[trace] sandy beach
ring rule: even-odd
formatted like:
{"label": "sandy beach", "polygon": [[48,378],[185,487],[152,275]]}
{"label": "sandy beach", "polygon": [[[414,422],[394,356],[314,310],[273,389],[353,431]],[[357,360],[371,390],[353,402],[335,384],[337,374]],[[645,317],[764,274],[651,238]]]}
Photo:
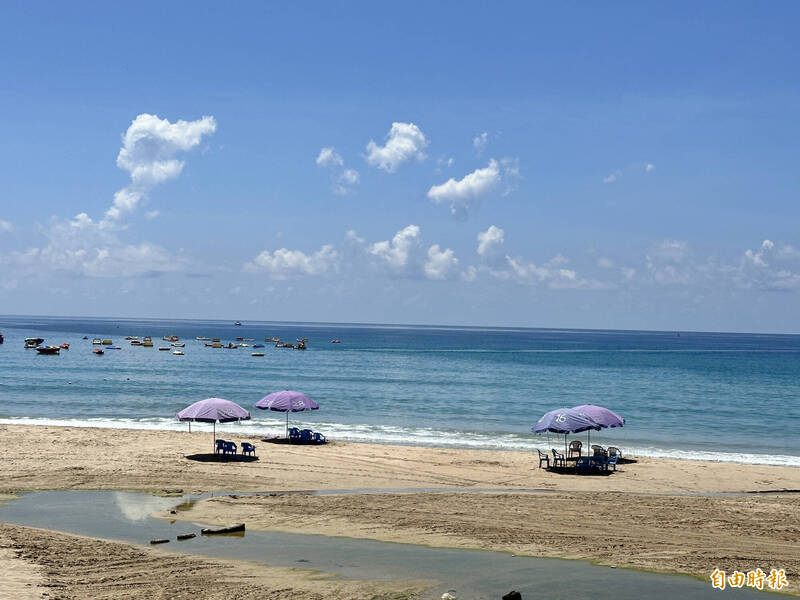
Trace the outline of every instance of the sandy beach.
{"label": "sandy beach", "polygon": [[[478,548],[541,556],[584,559],[603,564],[689,574],[706,578],[715,567],[741,570],[783,568],[791,585],[783,590],[796,594],[800,569],[800,493],[800,468],[639,458],[610,475],[594,477],[552,473],[538,468],[538,458],[527,452],[447,449],[334,442],[324,446],[292,446],[266,443],[225,430],[226,439],[256,442],[259,460],[248,464],[190,461],[187,456],[211,451],[211,433],[0,425],[0,446],[15,449],[5,457],[0,493],[56,489],[136,490],[159,494],[197,493],[211,491],[258,492],[251,496],[222,496],[199,502],[180,517],[222,524],[244,520],[249,528],[365,538],[459,548]],[[11,526],[3,526],[0,561],[25,559],[24,570],[17,571],[21,587],[49,581],[47,556],[66,536]],[[159,561],[158,551],[131,547],[130,570],[143,572]],[[318,580],[303,580],[309,589],[332,598],[363,597],[364,590],[339,590],[330,596]],[[340,494],[308,495],[312,490],[341,490]],[[107,543],[84,539],[87,549]],[[407,583],[392,591],[409,594]],[[263,597],[292,597],[290,592]],[[88,562],[99,570],[102,560]],[[381,493],[351,493],[383,489]]]}

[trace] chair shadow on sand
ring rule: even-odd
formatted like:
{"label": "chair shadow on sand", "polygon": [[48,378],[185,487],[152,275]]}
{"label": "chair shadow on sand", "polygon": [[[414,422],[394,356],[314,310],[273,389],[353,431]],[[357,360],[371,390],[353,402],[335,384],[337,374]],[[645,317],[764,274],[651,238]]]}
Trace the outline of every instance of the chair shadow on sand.
{"label": "chair shadow on sand", "polygon": [[[589,469],[578,469],[573,465],[568,465],[566,466],[552,466],[545,469],[549,472],[561,475],[601,476],[609,476],[618,472],[617,470],[593,468]],[[637,462],[635,459],[619,459],[617,465],[633,464]]]}
{"label": "chair shadow on sand", "polygon": [[259,460],[258,456],[235,454],[236,455],[231,454],[199,453],[201,454],[186,455],[185,458],[191,460],[201,462],[254,462]]}

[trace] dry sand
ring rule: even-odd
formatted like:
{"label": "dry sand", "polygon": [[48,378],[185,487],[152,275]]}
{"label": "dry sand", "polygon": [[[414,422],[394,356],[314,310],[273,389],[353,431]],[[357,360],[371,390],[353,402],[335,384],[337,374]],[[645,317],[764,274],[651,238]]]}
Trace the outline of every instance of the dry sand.
{"label": "dry sand", "polygon": [[[317,446],[276,445],[233,434],[235,427],[225,428],[223,438],[257,443],[259,460],[250,464],[189,461],[186,456],[211,450],[212,434],[58,427],[0,426],[0,447],[15,449],[6,453],[0,481],[0,493],[48,489],[126,489],[164,493],[365,489],[400,490],[453,488],[472,490],[468,493],[397,493],[315,496],[288,494],[216,499],[199,503],[190,514],[193,519],[223,523],[244,520],[249,527],[358,537],[456,547],[475,547],[544,556],[591,559],[603,563],[707,576],[714,569],[786,568],[790,593],[797,593],[800,569],[800,496],[786,491],[800,489],[800,468],[652,459],[621,465],[615,475],[595,477],[551,473],[538,469],[538,458],[527,452],[464,450],[340,443]],[[135,548],[137,559],[130,563],[133,573],[151,569],[152,552]],[[43,532],[19,543],[23,553],[49,569],[37,552],[27,551]],[[84,564],[87,573],[100,572],[102,561]],[[720,492],[762,492],[743,496],[719,496]],[[147,597],[132,594],[116,596],[108,589],[103,597]],[[293,597],[272,591],[268,598]],[[59,535],[41,542],[47,549]],[[236,575],[230,585],[245,584]],[[100,542],[88,540],[87,550]],[[544,490],[525,494],[519,490]]]}

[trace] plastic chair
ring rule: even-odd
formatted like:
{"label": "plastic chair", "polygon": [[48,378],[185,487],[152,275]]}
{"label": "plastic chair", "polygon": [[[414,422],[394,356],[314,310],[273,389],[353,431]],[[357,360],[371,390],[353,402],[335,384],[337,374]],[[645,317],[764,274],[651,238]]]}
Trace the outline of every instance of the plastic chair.
{"label": "plastic chair", "polygon": [[314,443],[314,432],[309,429],[304,429],[300,431],[300,443]]}
{"label": "plastic chair", "polygon": [[250,455],[255,456],[255,452],[256,446],[250,443],[246,442],[241,442],[241,455]]}
{"label": "plastic chair", "polygon": [[229,442],[225,441],[224,444],[223,453],[224,455],[231,454],[235,455],[237,452],[237,445],[233,442]]}
{"label": "plastic chair", "polygon": [[605,457],[606,455],[606,451],[602,446],[598,445],[592,445],[591,447],[593,451],[593,456],[598,457],[596,456],[601,456]]}
{"label": "plastic chair", "polygon": [[554,449],[551,449],[553,456],[553,466],[557,468],[558,466],[566,467],[566,461],[564,455],[560,453]]}
{"label": "plastic chair", "polygon": [[582,455],[582,442],[579,440],[574,440],[569,443],[568,452],[567,456],[571,458],[577,453],[578,458]]}
{"label": "plastic chair", "polygon": [[542,463],[546,463],[546,468],[549,469],[550,467],[550,458],[548,455],[537,448],[537,450],[539,457],[539,466],[540,470],[542,467]]}
{"label": "plastic chair", "polygon": [[604,464],[604,470],[606,470],[607,471],[609,466],[613,466],[613,470],[615,473],[618,458],[618,454],[606,460]]}
{"label": "plastic chair", "polygon": [[295,427],[291,427],[288,431],[289,439],[291,442],[296,443],[300,441],[301,434],[299,429]]}
{"label": "plastic chair", "polygon": [[316,432],[313,435],[313,437],[314,443],[319,444],[325,444],[327,441],[326,437],[323,434]]}
{"label": "plastic chair", "polygon": [[607,452],[610,459],[616,457],[620,459],[622,458],[622,454],[620,450],[616,447],[611,446],[607,448]]}
{"label": "plastic chair", "polygon": [[226,441],[221,439],[216,439],[215,442],[216,445],[215,450],[215,454],[219,454],[221,452],[224,454],[225,447]]}

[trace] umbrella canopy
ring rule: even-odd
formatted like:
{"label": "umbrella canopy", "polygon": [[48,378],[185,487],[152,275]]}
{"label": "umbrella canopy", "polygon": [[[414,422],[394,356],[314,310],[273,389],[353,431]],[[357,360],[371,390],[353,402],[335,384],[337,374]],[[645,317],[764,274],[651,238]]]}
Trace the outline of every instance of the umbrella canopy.
{"label": "umbrella canopy", "polygon": [[580,412],[599,424],[604,427],[622,427],[625,423],[625,419],[613,411],[604,407],[590,404],[573,407],[573,410]]}
{"label": "umbrella canopy", "polygon": [[309,410],[315,410],[319,409],[319,405],[305,395],[295,391],[284,390],[270,394],[266,396],[256,403],[255,407],[259,409],[277,411],[286,413],[286,432],[288,438],[288,420],[289,412],[299,412]]}
{"label": "umbrella canopy", "polygon": [[233,402],[219,398],[208,398],[194,403],[177,413],[176,416],[180,421],[186,421],[209,422],[214,423],[218,422],[223,423],[250,419],[250,413],[244,408]]}
{"label": "umbrella canopy", "polygon": [[[213,430],[214,440],[216,440],[215,429],[217,422],[223,423],[250,419],[250,413],[244,408],[233,402],[219,398],[208,398],[194,403],[177,413],[176,416],[180,421],[210,422],[214,424]],[[216,449],[216,441],[214,441],[215,447]]]}
{"label": "umbrella canopy", "polygon": [[586,415],[574,409],[568,408],[560,408],[548,412],[544,416],[540,418],[536,425],[531,428],[534,433],[543,433],[548,432],[568,434],[581,432],[591,429],[599,430],[601,425]]}

